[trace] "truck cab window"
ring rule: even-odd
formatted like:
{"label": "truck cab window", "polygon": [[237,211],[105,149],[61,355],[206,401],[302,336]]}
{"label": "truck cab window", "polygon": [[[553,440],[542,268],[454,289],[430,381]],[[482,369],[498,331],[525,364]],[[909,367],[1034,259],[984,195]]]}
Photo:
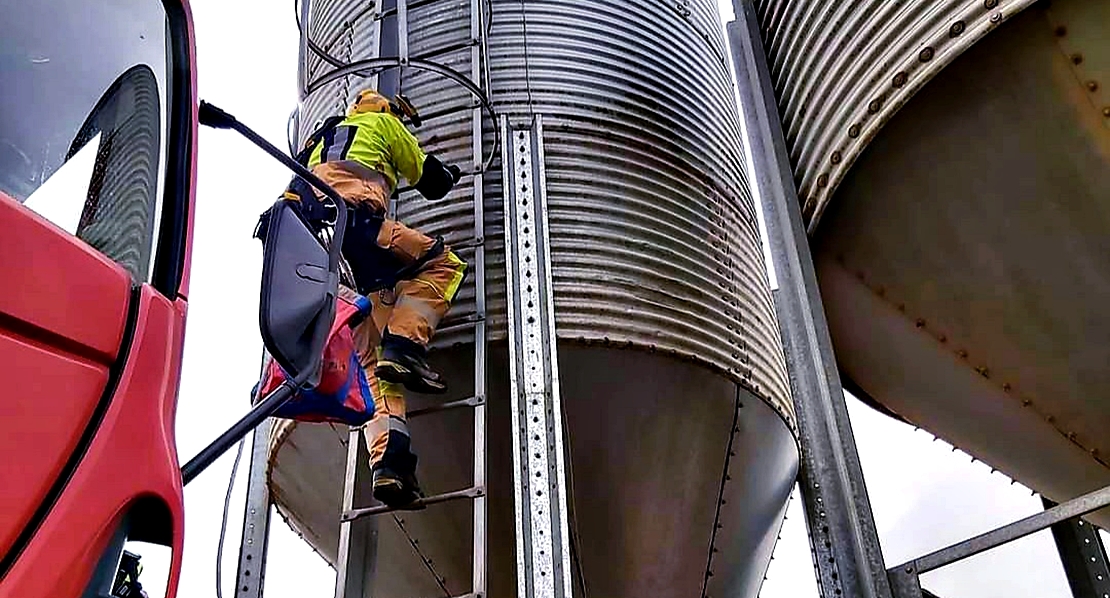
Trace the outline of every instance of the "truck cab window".
{"label": "truck cab window", "polygon": [[69,0],[49,3],[25,3],[19,11],[11,11],[0,24],[0,39],[6,40],[0,52],[0,81],[6,91],[0,95],[0,192],[30,208],[125,268],[136,281],[149,281],[157,233],[165,167],[167,63],[167,19],[163,6],[156,0],[97,3]]}

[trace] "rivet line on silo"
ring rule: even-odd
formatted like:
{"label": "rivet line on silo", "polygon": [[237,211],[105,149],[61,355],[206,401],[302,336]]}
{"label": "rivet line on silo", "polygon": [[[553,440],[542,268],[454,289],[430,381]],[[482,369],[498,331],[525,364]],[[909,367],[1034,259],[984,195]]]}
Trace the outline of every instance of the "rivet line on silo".
{"label": "rivet line on silo", "polygon": [[723,529],[722,516],[722,506],[726,504],[725,493],[725,486],[731,479],[730,470],[732,459],[735,455],[734,443],[736,436],[740,431],[739,422],[739,417],[742,406],[740,388],[737,387],[734,405],[734,417],[730,430],[726,450],[725,461],[719,486],[718,498],[715,506],[713,527],[711,533],[710,546],[702,587],[701,596],[707,597],[709,579],[713,576],[713,562],[714,556],[718,551],[716,547],[716,541],[719,530]]}
{"label": "rivet line on silo", "polygon": [[[1019,401],[1022,407],[1029,409],[1048,424],[1060,435],[1089,454],[1101,465],[1110,469],[1110,463],[1101,458],[1097,449],[1086,445],[1078,439],[1078,434],[1061,426],[1056,416],[1047,412],[1039,404],[1015,391],[1012,384],[1007,382],[1000,383],[991,377],[991,370],[985,365],[971,366],[977,374],[996,385],[1008,396],[1012,396]],[[870,281],[862,270],[847,268],[841,255],[838,260],[848,271],[853,272],[857,280],[883,303],[896,309],[914,322],[915,328],[925,333],[942,345],[947,345],[949,340],[947,336],[930,328],[926,319],[908,315],[910,310],[905,303],[892,299],[889,292],[883,286]],[[961,361],[970,361],[970,354],[965,348],[954,349],[954,353]],[[885,289],[881,294],[878,289]]]}
{"label": "rivet line on silo", "polygon": [[[1062,53],[1066,56],[1073,75],[1080,86],[1084,89],[1093,108],[1105,119],[1110,119],[1110,97],[1102,97],[1099,93],[1102,84],[1084,67],[1085,58],[1080,48],[1076,47],[1072,41],[1082,37],[1070,34],[1067,24],[1055,19],[1050,6],[1046,6],[1044,10],[1047,20],[1052,28],[1056,44]],[[1109,127],[1110,121],[1105,121]],[[1076,25],[1082,27],[1083,23]]]}
{"label": "rivet line on silo", "polygon": [[[976,8],[938,29],[932,40],[925,40],[925,46],[906,58],[903,65],[892,74],[872,76],[869,84],[881,80],[889,80],[890,87],[880,90],[862,103],[858,108],[859,117],[850,119],[846,138],[834,143],[828,151],[827,160],[833,167],[828,171],[818,171],[812,182],[804,180],[799,189],[799,197],[803,199],[802,214],[807,220],[815,214],[818,206],[829,196],[843,177],[846,168],[864,148],[866,144],[860,138],[864,128],[873,118],[878,123],[872,126],[873,131],[885,123],[907,100],[913,89],[905,89],[915,71],[931,63],[940,51],[953,44],[968,45],[974,40],[958,41],[965,37],[970,23],[974,24],[988,21],[992,27],[999,25],[1004,17],[999,0],[984,0]],[[875,23],[867,37],[872,37],[882,23]],[[897,94],[895,102],[888,102],[890,92]],[[1110,118],[1110,105],[1105,108],[1106,116]],[[804,109],[799,112],[799,118],[805,115]],[[809,101],[806,95],[802,103]],[[924,84],[923,80],[916,85]]]}

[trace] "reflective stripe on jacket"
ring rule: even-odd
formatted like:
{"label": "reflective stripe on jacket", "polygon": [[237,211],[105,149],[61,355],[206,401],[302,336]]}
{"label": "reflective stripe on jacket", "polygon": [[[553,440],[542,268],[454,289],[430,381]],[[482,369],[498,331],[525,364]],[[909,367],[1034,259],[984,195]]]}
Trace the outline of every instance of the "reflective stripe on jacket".
{"label": "reflective stripe on jacket", "polygon": [[345,119],[313,149],[308,165],[310,169],[323,162],[354,161],[385,176],[391,188],[395,188],[400,177],[406,179],[409,185],[415,185],[419,182],[426,157],[417,140],[407,129],[400,120],[391,114],[370,112],[353,115]]}

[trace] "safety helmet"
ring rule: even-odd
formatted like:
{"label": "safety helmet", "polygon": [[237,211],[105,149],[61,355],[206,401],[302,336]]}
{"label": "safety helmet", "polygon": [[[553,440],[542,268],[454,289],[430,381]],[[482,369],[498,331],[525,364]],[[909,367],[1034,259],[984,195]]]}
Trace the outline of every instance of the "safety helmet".
{"label": "safety helmet", "polygon": [[414,105],[410,102],[406,96],[399,94],[391,101],[374,89],[365,89],[358,94],[348,113],[349,117],[358,114],[375,112],[380,113],[390,113],[402,120],[406,118],[415,127],[421,127],[422,120]]}
{"label": "safety helmet", "polygon": [[385,113],[392,112],[391,107],[391,102],[384,96],[372,89],[367,89],[360,92],[351,106],[349,111],[348,116],[352,116],[356,114],[368,113],[372,112]]}

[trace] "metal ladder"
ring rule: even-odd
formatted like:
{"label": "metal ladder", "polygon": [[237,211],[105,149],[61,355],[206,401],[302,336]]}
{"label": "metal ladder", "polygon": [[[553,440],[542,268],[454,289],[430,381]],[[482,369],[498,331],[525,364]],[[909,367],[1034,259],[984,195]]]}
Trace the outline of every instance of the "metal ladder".
{"label": "metal ladder", "polygon": [[[472,328],[474,336],[474,394],[470,397],[407,412],[408,419],[460,408],[472,408],[474,413],[474,453],[473,480],[469,487],[420,499],[416,503],[426,506],[462,499],[471,499],[473,509],[472,590],[455,598],[484,598],[487,594],[487,539],[486,456],[487,420],[486,408],[487,374],[486,264],[483,193],[483,175],[487,166],[483,144],[483,105],[476,100],[471,111],[472,168],[463,175],[472,177],[473,232],[469,241],[450,243],[456,251],[474,249],[472,262],[475,287],[475,313],[462,318],[447,318],[439,330],[440,334],[464,328]],[[412,544],[418,555],[446,594],[445,583],[408,533],[394,509],[382,505],[366,506],[371,500],[371,481],[369,477],[368,456],[361,428],[349,430],[337,559],[335,598],[363,598],[370,595],[369,586],[374,574],[377,528],[373,516],[390,514]],[[384,0],[379,5],[375,24],[380,45],[387,40],[396,45],[395,65],[413,65],[423,60],[410,58],[408,46],[408,18],[409,0]],[[470,65],[469,80],[480,93],[488,89],[488,71],[483,71],[485,44],[485,17],[479,0],[470,0]],[[387,15],[396,20],[396,38],[392,41],[383,23]],[[302,0],[301,23],[306,25],[309,17],[308,0]],[[308,51],[307,34],[302,34],[302,57]],[[397,203],[396,199],[390,204],[389,215],[395,218]],[[437,0],[415,0],[422,5]],[[384,49],[379,47],[379,63]]]}

